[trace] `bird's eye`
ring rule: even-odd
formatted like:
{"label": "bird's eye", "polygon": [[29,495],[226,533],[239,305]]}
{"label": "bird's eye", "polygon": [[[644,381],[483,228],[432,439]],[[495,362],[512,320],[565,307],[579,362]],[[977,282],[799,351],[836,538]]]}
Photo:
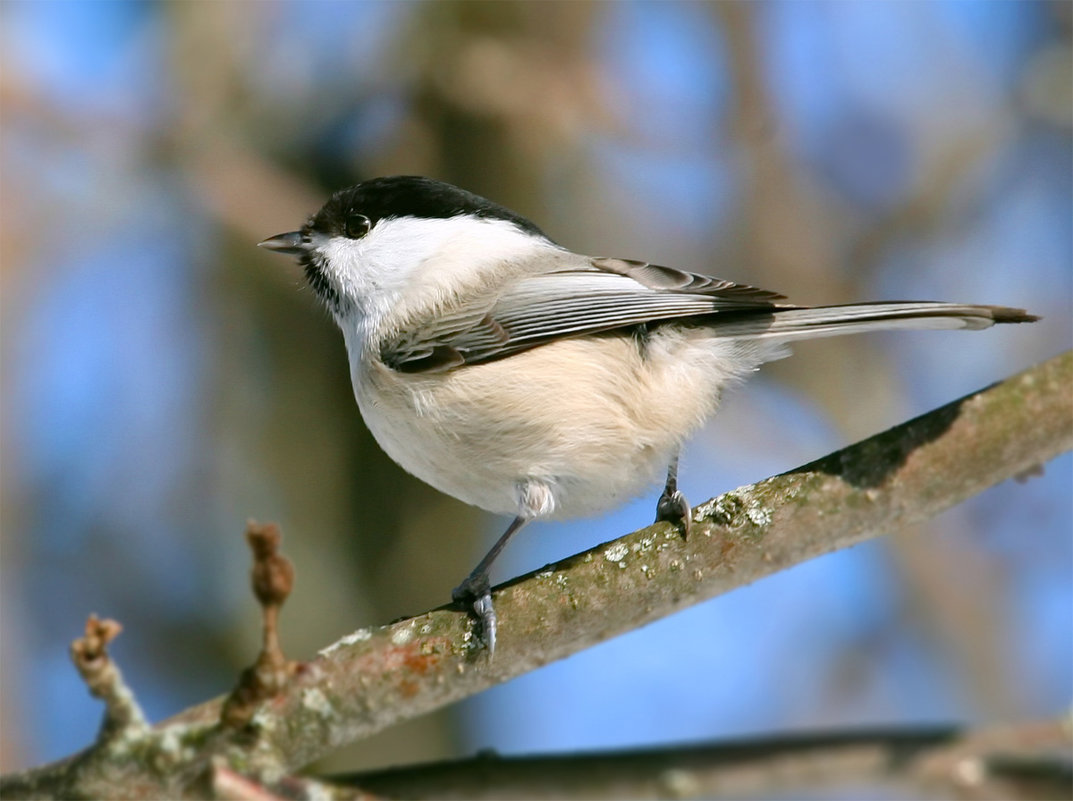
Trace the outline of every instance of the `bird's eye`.
{"label": "bird's eye", "polygon": [[355,211],[349,211],[344,222],[344,233],[347,238],[356,239],[363,237],[369,230],[371,226],[369,218],[362,214]]}

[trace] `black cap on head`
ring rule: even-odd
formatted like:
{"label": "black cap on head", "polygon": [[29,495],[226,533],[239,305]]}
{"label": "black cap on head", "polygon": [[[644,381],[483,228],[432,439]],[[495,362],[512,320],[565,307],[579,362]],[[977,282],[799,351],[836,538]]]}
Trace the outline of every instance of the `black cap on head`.
{"label": "black cap on head", "polygon": [[383,219],[406,217],[445,219],[465,214],[491,219],[501,219],[513,223],[521,229],[538,236],[546,236],[534,223],[504,207],[477,195],[449,184],[420,176],[391,176],[372,179],[334,193],[328,201],[309,221],[308,228],[329,235],[347,235],[348,220],[353,224],[354,215],[361,215],[367,218],[370,226]]}

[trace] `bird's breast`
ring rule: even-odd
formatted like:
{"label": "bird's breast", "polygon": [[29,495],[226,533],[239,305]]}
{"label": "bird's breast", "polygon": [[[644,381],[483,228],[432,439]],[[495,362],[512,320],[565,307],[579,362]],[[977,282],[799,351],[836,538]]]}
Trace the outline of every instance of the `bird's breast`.
{"label": "bird's breast", "polygon": [[642,350],[630,336],[601,336],[562,340],[499,360],[440,373],[402,374],[371,357],[356,363],[353,372],[356,399],[367,424],[383,450],[406,470],[447,494],[495,513],[517,514],[526,487],[534,483],[548,487],[554,503],[551,517],[572,517],[600,512],[635,495],[658,480],[675,450],[714,408],[723,375],[711,368],[711,344],[675,334],[671,339],[649,340]]}

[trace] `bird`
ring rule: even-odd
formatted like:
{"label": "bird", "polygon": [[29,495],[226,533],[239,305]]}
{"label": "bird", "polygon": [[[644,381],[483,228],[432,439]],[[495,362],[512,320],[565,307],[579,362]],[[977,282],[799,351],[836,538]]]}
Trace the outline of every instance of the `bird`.
{"label": "bird", "polygon": [[450,184],[420,176],[397,175],[370,179],[336,192],[299,229],[261,240],[260,247],[299,258],[307,282],[342,330],[357,407],[378,445],[403,469],[442,492],[487,511],[512,517],[504,533],[451,596],[474,616],[479,639],[494,653],[498,627],[488,570],[512,536],[532,520],[584,517],[603,512],[663,482],[655,519],[675,522],[688,537],[692,508],[678,487],[678,458],[683,444],[716,410],[723,393],[767,362],[787,355],[789,343],[812,338],[889,329],[983,329],[998,323],[1029,323],[1039,318],[1019,308],[929,301],[886,301],[810,307],[791,304],[783,295],[744,284],[639,260],[581,255],[558,244],[529,219],[497,203]]}

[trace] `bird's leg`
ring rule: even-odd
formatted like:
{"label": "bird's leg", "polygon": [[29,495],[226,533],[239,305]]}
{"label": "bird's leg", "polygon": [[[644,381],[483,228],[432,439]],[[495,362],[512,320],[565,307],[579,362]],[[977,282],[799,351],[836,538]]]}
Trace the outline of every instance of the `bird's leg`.
{"label": "bird's leg", "polygon": [[692,510],[684,495],[678,490],[677,481],[679,455],[677,451],[669,464],[665,487],[657,503],[657,509],[656,522],[667,521],[681,527],[684,538],[688,539],[691,528]]}
{"label": "bird's leg", "polygon": [[528,518],[519,515],[510,524],[506,530],[463,582],[451,592],[454,602],[469,606],[477,620],[478,626],[478,636],[487,644],[490,655],[494,650],[495,646],[497,622],[490,591],[489,568],[512,536],[528,522]]}

